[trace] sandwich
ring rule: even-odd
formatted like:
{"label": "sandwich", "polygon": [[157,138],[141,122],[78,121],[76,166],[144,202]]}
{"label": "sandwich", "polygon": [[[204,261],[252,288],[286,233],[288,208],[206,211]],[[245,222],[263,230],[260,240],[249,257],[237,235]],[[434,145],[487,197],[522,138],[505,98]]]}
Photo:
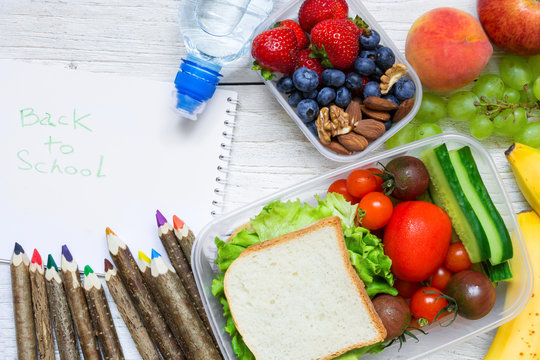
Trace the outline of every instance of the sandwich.
{"label": "sandwich", "polygon": [[322,219],[307,227],[249,247],[229,267],[224,278],[224,291],[235,326],[246,344],[257,360],[299,360],[332,359],[353,349],[367,346],[383,341],[386,336],[386,331],[365,290],[364,285],[351,264],[344,237],[340,218],[335,216]]}

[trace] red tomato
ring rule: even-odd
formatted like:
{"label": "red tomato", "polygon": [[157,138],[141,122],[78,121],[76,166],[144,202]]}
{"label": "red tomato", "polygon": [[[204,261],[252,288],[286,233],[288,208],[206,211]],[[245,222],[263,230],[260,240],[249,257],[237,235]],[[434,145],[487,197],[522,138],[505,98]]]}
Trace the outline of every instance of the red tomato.
{"label": "red tomato", "polygon": [[[439,311],[446,307],[448,304],[447,300],[443,298],[437,298],[441,295],[435,294],[426,294],[425,291],[432,291],[442,293],[439,289],[432,287],[422,287],[413,295],[410,301],[410,306],[412,314],[416,319],[426,319],[430,323],[434,320],[437,315]],[[436,318],[438,319],[442,318],[446,314],[443,314]]]}
{"label": "red tomato", "polygon": [[355,170],[350,173],[347,179],[347,187],[348,191],[351,195],[356,197],[360,199],[365,195],[370,192],[376,191],[377,186],[377,182],[376,175],[371,175],[371,171],[367,169],[358,169],[360,170]]}
{"label": "red tomato", "polygon": [[410,282],[398,279],[396,279],[394,283],[394,287],[398,291],[398,295],[406,299],[407,299],[411,298],[414,293],[420,288],[422,287],[420,283],[416,282]]}
{"label": "red tomato", "polygon": [[433,287],[440,289],[444,291],[446,288],[449,281],[453,274],[453,273],[443,266],[442,266],[437,269],[437,270],[432,276],[430,284]]}
{"label": "red tomato", "polygon": [[350,194],[347,189],[347,180],[345,179],[340,179],[332,183],[328,189],[328,193],[332,192],[334,193],[338,193],[344,196],[345,200],[349,201],[352,205],[357,204],[359,200],[355,197]]}
{"label": "red tomato", "polygon": [[392,216],[393,208],[392,202],[387,196],[380,192],[370,192],[363,197],[360,202],[358,208],[359,214],[363,212],[363,217],[361,217],[360,222],[361,226],[370,230],[375,230],[383,228],[388,222]]}
{"label": "red tomato", "polygon": [[[383,189],[382,185],[384,181],[385,180],[381,177],[377,175],[375,175],[375,179],[377,180],[377,186],[375,191],[379,192],[383,192],[384,189]],[[383,174],[383,172],[381,169],[375,168],[368,168],[367,170],[371,171],[370,172],[370,174]]]}
{"label": "red tomato", "polygon": [[450,245],[444,261],[444,265],[450,270],[454,272],[458,272],[463,271],[469,269],[472,264],[470,260],[469,256],[464,246],[461,241],[450,244]]}
{"label": "red tomato", "polygon": [[451,221],[447,214],[440,207],[424,201],[405,201],[394,207],[393,214],[385,229],[383,240],[385,253],[392,261],[392,271],[397,278],[404,280],[414,282],[427,280],[442,264],[446,255],[450,242],[452,231]]}

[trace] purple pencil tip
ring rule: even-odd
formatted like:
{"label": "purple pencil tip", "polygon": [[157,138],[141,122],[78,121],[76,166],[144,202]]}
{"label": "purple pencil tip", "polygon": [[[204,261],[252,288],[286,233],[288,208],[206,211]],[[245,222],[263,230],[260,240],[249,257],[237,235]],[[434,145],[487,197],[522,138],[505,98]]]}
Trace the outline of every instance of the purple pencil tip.
{"label": "purple pencil tip", "polygon": [[19,243],[15,242],[14,253],[17,255],[21,253],[24,253],[24,249],[22,247]]}
{"label": "purple pencil tip", "polygon": [[167,223],[167,220],[162,213],[158,210],[156,210],[156,218],[158,227],[160,227]]}
{"label": "purple pencil tip", "polygon": [[72,255],[69,250],[67,246],[68,245],[63,245],[62,248],[62,254],[68,262],[72,262],[73,258]]}

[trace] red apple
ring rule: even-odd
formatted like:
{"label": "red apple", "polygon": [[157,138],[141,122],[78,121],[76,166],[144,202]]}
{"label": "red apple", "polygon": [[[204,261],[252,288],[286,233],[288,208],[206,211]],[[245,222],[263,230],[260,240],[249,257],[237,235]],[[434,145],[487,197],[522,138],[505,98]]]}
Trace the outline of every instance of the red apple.
{"label": "red apple", "polygon": [[540,0],[477,0],[477,8],[480,22],[493,43],[507,52],[519,55],[526,56],[540,54]]}

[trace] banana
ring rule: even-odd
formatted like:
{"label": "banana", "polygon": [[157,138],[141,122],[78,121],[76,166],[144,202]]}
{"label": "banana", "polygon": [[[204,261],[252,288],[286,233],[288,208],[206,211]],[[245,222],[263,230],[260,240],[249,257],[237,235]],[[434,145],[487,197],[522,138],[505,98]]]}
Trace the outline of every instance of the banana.
{"label": "banana", "polygon": [[524,237],[526,246],[531,256],[534,282],[532,296],[525,308],[517,317],[499,327],[492,344],[484,360],[540,359],[540,259],[537,257],[540,252],[540,217],[533,211],[518,213],[518,218]]}
{"label": "banana", "polygon": [[505,153],[506,157],[510,164],[514,174],[517,183],[523,195],[537,214],[540,214],[540,150],[518,143],[514,143]]}

